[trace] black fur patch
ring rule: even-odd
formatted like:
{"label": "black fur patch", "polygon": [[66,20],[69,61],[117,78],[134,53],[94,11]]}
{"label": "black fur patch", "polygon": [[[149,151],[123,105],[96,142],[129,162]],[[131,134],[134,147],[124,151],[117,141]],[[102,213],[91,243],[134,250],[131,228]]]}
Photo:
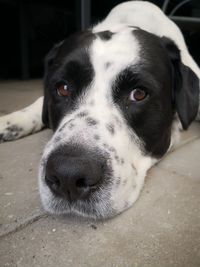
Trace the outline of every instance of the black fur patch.
{"label": "black fur patch", "polygon": [[86,118],[87,125],[92,126],[94,126],[98,124],[98,121],[90,117]]}
{"label": "black fur patch", "polygon": [[115,159],[117,162],[118,164],[119,162],[119,156],[115,155]]}
{"label": "black fur patch", "polygon": [[107,62],[106,64],[105,62],[105,69],[107,69],[113,64],[111,62]]}
{"label": "black fur patch", "polygon": [[121,165],[123,165],[125,161],[124,160],[122,157],[120,160]]}
{"label": "black fur patch", "polygon": [[[90,83],[94,76],[94,72],[87,49],[91,44],[96,37],[91,31],[85,31],[74,34],[51,50],[46,59],[45,87],[44,97],[43,114],[42,118],[45,125],[49,126],[54,129],[57,128],[62,117],[76,108],[76,99],[80,96]],[[66,98],[58,96],[55,89],[56,83],[61,82],[61,81],[67,83],[70,92],[70,96]]]}
{"label": "black fur patch", "polygon": [[18,133],[24,130],[22,129],[24,128],[19,127],[16,125],[12,125],[8,127],[5,129],[9,132],[13,132]]}
{"label": "black fur patch", "polygon": [[81,118],[87,116],[89,114],[88,111],[83,111],[79,113],[78,112],[77,117]]}
{"label": "black fur patch", "polygon": [[137,171],[137,170],[132,162],[131,166],[134,171],[135,171],[136,175],[138,174]]}
{"label": "black fur patch", "polygon": [[75,124],[71,123],[70,123],[68,127],[69,130],[72,130],[75,126]]}
{"label": "black fur patch", "polygon": [[6,127],[5,132],[0,134],[0,143],[5,141],[9,141],[15,139],[23,130],[24,129],[16,125],[12,125],[8,124],[11,126]]}
{"label": "black fur patch", "polygon": [[[137,135],[144,143],[145,147],[145,153],[146,153],[158,158],[165,154],[170,144],[171,132],[171,127],[175,111],[172,102],[172,83],[173,85],[171,68],[172,68],[169,56],[162,44],[161,38],[142,30],[136,30],[132,33],[137,38],[140,45],[140,60],[137,64],[137,66],[133,65],[122,71],[117,78],[113,88],[113,94],[114,100],[120,107],[128,124]],[[129,97],[131,91],[136,88],[141,88],[146,91],[147,97],[144,101],[136,102],[130,100]]]}
{"label": "black fur patch", "polygon": [[94,136],[95,141],[96,140],[100,140],[100,136],[96,134]]}
{"label": "black fur patch", "polygon": [[110,123],[106,125],[107,130],[109,131],[111,135],[114,135],[115,133],[115,128],[113,124],[111,123]]}

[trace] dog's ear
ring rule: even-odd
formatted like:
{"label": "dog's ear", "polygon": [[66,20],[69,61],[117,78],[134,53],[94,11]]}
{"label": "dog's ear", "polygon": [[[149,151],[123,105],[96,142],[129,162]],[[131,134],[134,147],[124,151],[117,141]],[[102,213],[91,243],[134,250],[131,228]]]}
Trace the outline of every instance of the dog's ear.
{"label": "dog's ear", "polygon": [[49,85],[49,80],[51,76],[53,71],[54,61],[57,54],[62,43],[61,41],[60,43],[54,46],[49,52],[45,58],[45,66],[44,85],[44,97],[42,115],[42,120],[45,126],[50,128],[49,115],[49,89],[50,83]]}
{"label": "dog's ear", "polygon": [[168,38],[164,37],[163,36],[162,41],[166,49],[172,63],[173,83],[172,94],[174,99],[173,100],[180,120],[182,125],[183,129],[187,129],[190,124],[195,118],[197,116],[199,103],[199,79],[195,73],[187,66],[184,65],[181,61],[180,51],[173,41]]}

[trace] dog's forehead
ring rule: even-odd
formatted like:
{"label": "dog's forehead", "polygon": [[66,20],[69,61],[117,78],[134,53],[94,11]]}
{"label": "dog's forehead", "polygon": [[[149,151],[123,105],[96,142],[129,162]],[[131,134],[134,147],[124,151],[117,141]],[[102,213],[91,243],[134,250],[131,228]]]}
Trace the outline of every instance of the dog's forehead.
{"label": "dog's forehead", "polygon": [[130,65],[137,65],[140,59],[140,45],[137,38],[134,33],[133,29],[127,27],[117,32],[112,32],[108,31],[104,32],[96,33],[97,38],[94,39],[89,50],[90,52],[90,58],[96,74],[100,74],[104,73],[104,75],[115,75],[123,69]]}

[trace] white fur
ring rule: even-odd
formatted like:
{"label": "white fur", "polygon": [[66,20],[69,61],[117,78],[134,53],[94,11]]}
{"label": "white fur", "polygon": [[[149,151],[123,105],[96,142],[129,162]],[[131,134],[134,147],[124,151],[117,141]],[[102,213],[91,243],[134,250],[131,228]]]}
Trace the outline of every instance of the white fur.
{"label": "white fur", "polygon": [[125,2],[114,7],[103,22],[98,24],[94,27],[93,32],[104,31],[104,30],[117,31],[123,27],[127,25],[135,26],[152,33],[160,37],[165,36],[172,39],[176,43],[179,48],[181,52],[182,62],[189,67],[200,77],[200,70],[198,66],[189,53],[182,34],[180,30],[175,23],[168,18],[157,6],[149,2],[143,1],[128,1],[130,2]]}
{"label": "white fur", "polygon": [[[95,39],[88,51],[94,70],[94,79],[87,89],[85,95],[81,96],[77,104],[77,109],[63,118],[57,130],[52,138],[47,144],[41,161],[39,173],[39,183],[41,199],[44,207],[47,211],[58,214],[73,212],[84,216],[97,217],[107,217],[112,216],[128,208],[136,201],[142,188],[147,170],[158,160],[148,156],[144,156],[144,149],[143,144],[139,137],[128,127],[119,108],[113,103],[111,95],[111,85],[118,73],[129,65],[137,64],[139,60],[140,45],[138,43],[136,38],[131,33],[133,29],[126,26],[135,26],[160,36],[165,36],[170,38],[176,43],[180,50],[183,63],[188,66],[200,77],[200,72],[198,67],[192,58],[188,51],[181,33],[177,26],[164,15],[160,9],[151,3],[140,1],[133,1],[123,3],[115,7],[109,14],[105,20],[95,26],[92,31],[95,33],[102,31],[109,30],[115,33],[110,40],[104,41],[99,38]],[[109,184],[95,193],[92,201],[88,205],[92,207],[96,210],[96,214],[83,212],[84,203],[80,201],[77,205],[70,205],[65,201],[54,196],[44,181],[45,177],[45,168],[48,158],[52,151],[62,144],[74,144],[86,147],[90,151],[100,150],[109,153],[110,158],[107,164],[111,166],[113,171]],[[28,107],[25,113],[21,112],[11,114],[5,117],[0,120],[0,132],[6,133],[6,123],[8,119],[24,129],[21,136],[42,128],[41,118],[42,106],[42,98],[38,102]],[[84,119],[77,117],[77,114],[86,109],[93,118],[98,121],[98,125],[89,127]],[[179,140],[178,119],[173,122],[172,135],[170,148]],[[105,126],[112,122],[114,124],[115,130],[115,134],[111,135]],[[67,124],[72,118],[75,125],[72,131],[68,131]],[[33,129],[30,120],[37,120],[37,128]],[[96,133],[101,137],[97,143],[94,137]],[[59,129],[64,126],[64,130],[60,133]],[[116,151],[110,150],[113,146]],[[123,158],[124,164],[120,163]],[[107,62],[111,64],[106,67]],[[109,147],[104,146],[105,142]],[[116,154],[119,159],[116,161]],[[95,104],[91,108],[91,103]]]}

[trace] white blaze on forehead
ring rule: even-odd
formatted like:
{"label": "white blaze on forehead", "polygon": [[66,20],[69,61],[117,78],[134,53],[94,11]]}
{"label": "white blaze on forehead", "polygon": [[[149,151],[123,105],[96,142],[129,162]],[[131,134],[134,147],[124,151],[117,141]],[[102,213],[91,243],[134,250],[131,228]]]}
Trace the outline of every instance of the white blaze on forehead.
{"label": "white blaze on forehead", "polygon": [[[119,72],[131,65],[135,65],[139,60],[139,53],[140,47],[138,42],[136,38],[133,33],[133,29],[129,28],[125,28],[119,32],[114,32],[109,40],[103,40],[99,37],[95,39],[90,49],[90,58],[94,69],[95,75],[95,81],[99,83],[99,82],[104,83],[102,82],[108,83],[116,77]],[[106,64],[111,65],[106,69]]]}

